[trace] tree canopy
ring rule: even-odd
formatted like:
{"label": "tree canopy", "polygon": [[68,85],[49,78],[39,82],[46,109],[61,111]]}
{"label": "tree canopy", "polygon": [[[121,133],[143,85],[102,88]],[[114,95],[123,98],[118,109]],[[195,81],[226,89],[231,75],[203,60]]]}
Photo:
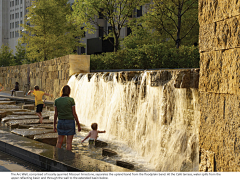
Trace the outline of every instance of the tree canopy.
{"label": "tree canopy", "polygon": [[12,65],[14,57],[13,54],[13,50],[10,49],[8,45],[4,45],[4,43],[1,47],[0,52],[0,64],[1,68],[3,66],[8,66]]}
{"label": "tree canopy", "polygon": [[16,51],[14,59],[13,65],[20,65],[26,63],[27,63],[26,54],[26,48],[22,45],[20,41],[18,41],[18,43],[16,47]]}
{"label": "tree canopy", "polygon": [[120,33],[122,28],[127,26],[127,22],[133,17],[134,10],[149,1],[147,0],[90,0],[92,1],[86,0],[79,0],[74,2],[72,17],[73,18],[77,21],[75,22],[80,26],[84,27],[86,32],[90,33],[97,29],[101,28],[100,21],[97,19],[104,19],[110,24],[111,28],[111,32],[108,34],[107,30],[105,28],[105,36],[108,37],[114,37],[114,51],[116,52],[117,51],[119,47],[119,43]]}
{"label": "tree canopy", "polygon": [[192,45],[198,42],[199,27],[198,22],[198,0],[153,0],[149,7],[148,11],[144,17],[143,26],[153,29],[158,32],[161,37],[161,41],[167,41],[170,39],[174,41],[176,47],[179,48],[180,44],[187,45]]}
{"label": "tree canopy", "polygon": [[32,1],[33,5],[28,8],[27,16],[25,20],[26,24],[21,24],[24,28],[22,34],[21,43],[25,43],[26,47],[27,55],[28,59],[32,61],[41,61],[51,59],[73,53],[80,44],[80,38],[83,34],[83,31],[75,26],[70,18],[67,19],[67,16],[71,14],[71,9],[70,5],[67,0],[42,0],[40,1]]}

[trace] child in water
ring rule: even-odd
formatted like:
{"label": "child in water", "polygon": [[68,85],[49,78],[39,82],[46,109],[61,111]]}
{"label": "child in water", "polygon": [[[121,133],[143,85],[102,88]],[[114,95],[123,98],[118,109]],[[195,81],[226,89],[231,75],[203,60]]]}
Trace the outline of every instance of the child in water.
{"label": "child in water", "polygon": [[80,142],[83,143],[86,139],[91,138],[89,140],[89,144],[94,144],[96,139],[98,138],[98,133],[104,133],[107,131],[103,130],[105,131],[100,131],[96,130],[98,129],[98,124],[96,123],[92,123],[91,125],[92,131],[88,132],[90,133]]}

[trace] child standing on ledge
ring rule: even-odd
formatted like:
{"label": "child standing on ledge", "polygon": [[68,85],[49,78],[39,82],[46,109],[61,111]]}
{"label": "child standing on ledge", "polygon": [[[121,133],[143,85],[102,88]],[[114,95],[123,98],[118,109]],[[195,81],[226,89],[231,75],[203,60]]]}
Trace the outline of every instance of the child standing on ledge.
{"label": "child standing on ledge", "polygon": [[98,133],[104,133],[107,131],[103,130],[105,131],[100,131],[96,130],[98,129],[98,124],[96,123],[92,123],[91,125],[92,131],[90,131],[88,135],[84,138],[85,139],[80,142],[82,143],[87,139],[90,137],[89,141],[89,145],[94,144],[96,139],[98,138]]}
{"label": "child standing on ledge", "polygon": [[36,113],[39,118],[39,122],[42,123],[43,118],[41,113],[42,113],[43,106],[44,104],[42,100],[43,95],[51,96],[51,95],[39,90],[39,86],[35,85],[37,86],[34,86],[34,91],[30,90],[29,91],[27,95],[31,94],[32,92],[35,97],[35,103],[36,109]]}

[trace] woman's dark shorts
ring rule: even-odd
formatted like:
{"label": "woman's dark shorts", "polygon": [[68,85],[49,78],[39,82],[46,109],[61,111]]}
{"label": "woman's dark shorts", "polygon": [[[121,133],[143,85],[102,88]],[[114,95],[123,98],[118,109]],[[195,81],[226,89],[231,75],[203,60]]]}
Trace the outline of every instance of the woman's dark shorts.
{"label": "woman's dark shorts", "polygon": [[42,112],[43,106],[43,104],[38,104],[36,107],[36,111],[37,113]]}
{"label": "woman's dark shorts", "polygon": [[76,134],[75,129],[75,120],[58,120],[57,129],[58,135],[72,135]]}

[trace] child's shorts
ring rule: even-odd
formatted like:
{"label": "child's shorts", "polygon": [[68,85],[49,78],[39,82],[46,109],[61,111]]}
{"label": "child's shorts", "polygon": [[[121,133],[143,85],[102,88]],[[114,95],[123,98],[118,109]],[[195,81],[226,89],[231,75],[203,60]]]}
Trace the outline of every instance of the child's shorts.
{"label": "child's shorts", "polygon": [[59,135],[72,135],[76,134],[75,129],[75,120],[58,120],[57,127],[58,136]]}
{"label": "child's shorts", "polygon": [[95,139],[91,138],[89,140],[89,145],[95,145]]}
{"label": "child's shorts", "polygon": [[43,104],[38,104],[36,107],[36,111],[37,113],[42,112],[43,106]]}

